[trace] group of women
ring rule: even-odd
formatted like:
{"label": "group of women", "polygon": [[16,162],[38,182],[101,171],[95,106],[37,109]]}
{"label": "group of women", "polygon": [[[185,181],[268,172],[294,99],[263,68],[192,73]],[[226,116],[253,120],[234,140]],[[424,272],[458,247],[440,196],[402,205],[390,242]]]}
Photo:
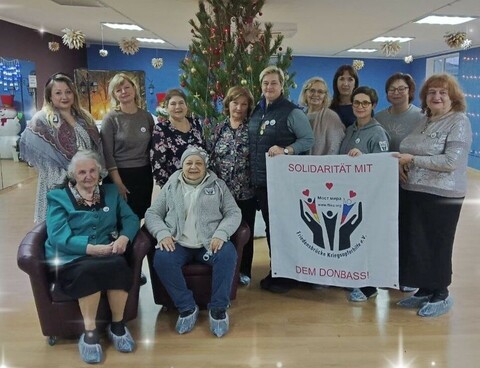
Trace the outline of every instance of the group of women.
{"label": "group of women", "polygon": [[[374,89],[359,85],[358,75],[353,67],[344,64],[335,72],[331,102],[325,81],[318,77],[311,78],[303,86],[299,101],[305,112],[283,95],[284,72],[275,66],[268,66],[259,76],[263,96],[255,106],[249,89],[239,86],[231,87],[224,99],[225,120],[217,124],[211,136],[205,139],[200,121],[188,117],[185,93],[178,89],[169,90],[165,99],[169,119],[155,124],[151,115],[141,108],[137,85],[129,75],[120,72],[110,81],[109,88],[113,109],[105,117],[99,134],[92,117],[80,107],[77,93],[71,79],[63,73],[54,74],[46,83],[44,107],[33,118],[21,138],[21,157],[39,169],[35,221],[47,221],[46,255],[66,293],[78,299],[86,328],[78,344],[82,359],[89,363],[100,362],[103,355],[94,319],[101,291],[106,291],[113,314],[108,335],[118,352],[134,351],[135,343],[123,321],[123,310],[133,277],[122,256],[135,236],[141,218],[145,218],[145,225],[158,242],[154,260],[155,269],[179,311],[176,330],[181,334],[191,331],[197,321],[199,309],[182,275],[181,267],[193,259],[213,266],[212,298],[208,307],[210,331],[219,338],[228,332],[229,320],[227,311],[237,254],[229,239],[243,219],[251,228],[251,236],[245,248],[240,268],[240,283],[247,286],[251,281],[255,213],[260,210],[266,225],[267,242],[270,248],[269,215],[265,156],[309,154],[318,155],[347,154],[351,156],[390,151],[397,152],[401,182],[400,193],[400,283],[418,291],[398,304],[404,308],[417,308],[419,316],[437,316],[448,312],[453,303],[447,289],[451,282],[453,244],[456,226],[466,189],[467,158],[472,136],[463,94],[456,80],[449,75],[434,75],[425,82],[420,92],[421,108],[412,105],[416,85],[409,75],[398,73],[388,78],[385,88],[390,107],[373,116],[379,97]],[[260,283],[262,288],[274,292],[286,292],[296,283],[292,280],[272,277],[271,271]],[[376,288],[366,287],[350,291],[349,301],[364,301],[376,294]],[[151,203],[153,180],[161,187],[158,197]]]}

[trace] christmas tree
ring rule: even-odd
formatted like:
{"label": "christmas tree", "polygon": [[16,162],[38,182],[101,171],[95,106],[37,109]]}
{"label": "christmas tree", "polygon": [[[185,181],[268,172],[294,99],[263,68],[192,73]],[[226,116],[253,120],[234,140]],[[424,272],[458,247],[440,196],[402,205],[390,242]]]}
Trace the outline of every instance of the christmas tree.
{"label": "christmas tree", "polygon": [[276,65],[285,72],[285,85],[284,92],[287,97],[290,86],[295,88],[294,73],[289,74],[288,70],[292,59],[292,50],[288,47],[284,53],[281,46],[283,39],[283,35],[272,35],[272,23],[266,23],[262,26],[259,20],[265,0],[205,0],[199,2],[199,10],[196,15],[197,21],[190,19],[191,30],[193,37],[188,56],[179,64],[183,72],[180,76],[180,84],[188,92],[189,106],[195,115],[202,117],[213,123],[223,118],[223,99],[229,88],[238,85],[242,85],[250,89],[257,102],[261,95],[261,87],[258,79],[261,71],[269,65]]}

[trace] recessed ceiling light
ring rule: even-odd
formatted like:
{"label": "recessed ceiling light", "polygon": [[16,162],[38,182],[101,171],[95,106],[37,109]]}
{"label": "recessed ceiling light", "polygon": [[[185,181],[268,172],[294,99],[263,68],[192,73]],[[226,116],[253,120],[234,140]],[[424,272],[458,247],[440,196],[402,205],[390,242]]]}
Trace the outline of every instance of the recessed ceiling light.
{"label": "recessed ceiling light", "polygon": [[409,41],[415,39],[412,37],[378,37],[374,39],[373,38],[372,42],[393,42],[397,41],[401,43]]}
{"label": "recessed ceiling light", "polygon": [[472,17],[452,16],[443,16],[431,15],[417,21],[414,23],[423,24],[428,24],[451,25],[456,25],[460,24],[476,19],[476,17]]}
{"label": "recessed ceiling light", "polygon": [[137,25],[133,24],[112,23],[101,23],[104,25],[110,28],[114,29],[129,30],[142,31],[143,29]]}
{"label": "recessed ceiling light", "polygon": [[378,51],[375,49],[357,49],[353,48],[355,49],[350,49],[346,51],[348,52],[365,53],[370,53]]}
{"label": "recessed ceiling light", "polygon": [[136,39],[141,42],[156,43],[165,43],[165,41],[161,39],[157,38],[141,38],[137,37]]}

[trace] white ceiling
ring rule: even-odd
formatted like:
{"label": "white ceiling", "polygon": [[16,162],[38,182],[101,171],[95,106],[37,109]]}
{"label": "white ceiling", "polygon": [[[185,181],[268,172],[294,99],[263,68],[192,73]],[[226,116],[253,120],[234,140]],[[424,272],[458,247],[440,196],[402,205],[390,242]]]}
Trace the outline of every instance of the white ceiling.
{"label": "white ceiling", "polygon": [[[285,38],[283,45],[292,47],[294,55],[304,55],[334,57],[378,58],[383,56],[380,50],[380,44],[369,41],[379,36],[407,36],[416,38],[409,43],[404,43],[396,58],[402,58],[410,54],[415,57],[426,56],[453,51],[445,43],[443,37],[446,32],[455,31],[465,31],[475,46],[480,46],[480,19],[457,26],[442,26],[422,25],[411,23],[421,17],[431,14],[480,16],[479,0],[296,0],[267,0],[258,21],[296,27],[297,31],[292,37]],[[141,32],[125,31],[115,31],[104,27],[104,36],[105,44],[116,45],[123,37],[160,37],[168,42],[160,46],[142,43],[140,47],[155,47],[169,49],[187,50],[191,40],[191,27],[188,22],[198,10],[198,0],[55,0],[69,5],[60,5],[51,0],[0,0],[0,19],[35,29],[43,28],[48,32],[61,36],[61,30],[67,28],[84,31],[89,43],[101,43],[101,22],[135,23],[145,29]],[[376,48],[380,51],[370,54],[356,54],[345,51],[351,48]],[[95,4],[97,7],[70,6],[79,3]]]}

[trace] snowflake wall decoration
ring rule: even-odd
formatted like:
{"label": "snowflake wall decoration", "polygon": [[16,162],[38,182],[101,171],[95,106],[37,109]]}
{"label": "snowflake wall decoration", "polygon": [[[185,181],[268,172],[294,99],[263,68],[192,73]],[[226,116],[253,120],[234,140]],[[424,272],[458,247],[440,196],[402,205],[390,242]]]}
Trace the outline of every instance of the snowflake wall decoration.
{"label": "snowflake wall decoration", "polygon": [[107,50],[103,48],[99,50],[99,55],[102,57],[107,57],[108,55],[108,50]]}
{"label": "snowflake wall decoration", "polygon": [[364,66],[364,61],[360,60],[353,60],[353,63],[352,64],[353,68],[357,71],[361,70]]}
{"label": "snowflake wall decoration", "polygon": [[471,40],[467,38],[461,45],[461,48],[465,50],[469,49],[472,45],[472,40]]}
{"label": "snowflake wall decoration", "polygon": [[413,62],[413,55],[409,55],[405,57],[404,60],[405,63],[409,64]]}
{"label": "snowflake wall decoration", "polygon": [[60,46],[58,42],[52,41],[53,42],[48,42],[48,46],[49,50],[53,52],[57,52],[59,50]]}
{"label": "snowflake wall decoration", "polygon": [[119,46],[122,52],[123,53],[127,55],[133,55],[139,51],[139,41],[133,37],[129,39],[123,39],[119,42]]}
{"label": "snowflake wall decoration", "polygon": [[163,65],[163,58],[152,58],[151,62],[152,66],[156,69],[160,69]]}
{"label": "snowflake wall decoration", "polygon": [[69,47],[69,49],[78,49],[82,48],[85,43],[85,34],[81,31],[74,30],[66,28],[61,31],[65,34],[62,36],[63,44]]}

